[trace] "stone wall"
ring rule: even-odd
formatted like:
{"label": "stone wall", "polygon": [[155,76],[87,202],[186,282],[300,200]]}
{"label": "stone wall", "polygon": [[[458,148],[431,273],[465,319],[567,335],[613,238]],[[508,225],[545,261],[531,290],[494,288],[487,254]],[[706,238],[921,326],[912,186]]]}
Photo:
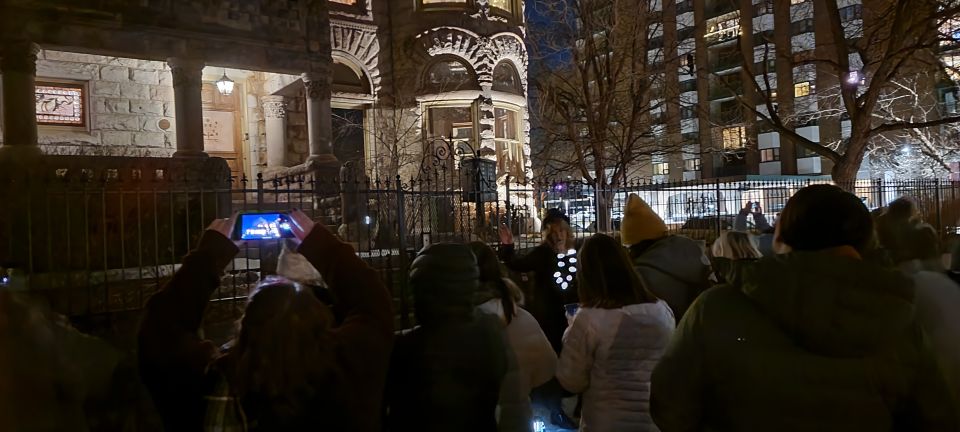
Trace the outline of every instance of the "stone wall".
{"label": "stone wall", "polygon": [[[171,155],[175,148],[174,96],[169,68],[162,62],[45,50],[37,58],[37,80],[60,79],[86,82],[89,120],[86,130],[60,127],[38,127],[39,142],[47,154],[71,154],[162,157]],[[160,122],[165,119],[170,123],[167,129],[162,129]]]}
{"label": "stone wall", "polygon": [[309,155],[309,149],[305,97],[304,91],[300,90],[297,96],[287,98],[287,135],[286,158],[287,166],[292,166],[303,163]]}

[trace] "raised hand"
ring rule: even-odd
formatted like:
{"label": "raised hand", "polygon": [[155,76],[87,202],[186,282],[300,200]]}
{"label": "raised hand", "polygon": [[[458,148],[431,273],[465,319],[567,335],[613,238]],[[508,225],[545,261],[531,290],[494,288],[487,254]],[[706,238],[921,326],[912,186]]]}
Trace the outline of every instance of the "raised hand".
{"label": "raised hand", "polygon": [[292,223],[292,230],[298,242],[302,242],[311,232],[315,225],[314,221],[310,217],[300,210],[295,210],[290,212],[289,216]]}
{"label": "raised hand", "polygon": [[237,246],[241,246],[245,242],[232,239],[234,228],[239,214],[235,212],[228,218],[217,219],[213,220],[207,228],[208,231],[216,232],[233,241]]}
{"label": "raised hand", "polygon": [[500,243],[504,245],[512,245],[514,242],[514,238],[512,233],[509,227],[505,224],[500,224],[499,231]]}

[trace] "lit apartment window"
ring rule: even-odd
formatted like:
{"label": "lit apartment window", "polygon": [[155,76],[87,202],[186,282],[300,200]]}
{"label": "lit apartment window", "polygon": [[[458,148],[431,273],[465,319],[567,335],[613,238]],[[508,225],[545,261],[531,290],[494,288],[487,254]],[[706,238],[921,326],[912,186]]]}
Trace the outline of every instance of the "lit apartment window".
{"label": "lit apartment window", "polygon": [[467,5],[468,0],[419,0],[420,6],[424,8],[442,7],[447,6],[455,7],[459,7]]}
{"label": "lit apartment window", "polygon": [[801,4],[805,2],[807,0],[791,0],[791,4],[794,5]]}
{"label": "lit apartment window", "polygon": [[358,0],[330,0],[331,2],[336,3],[348,5],[356,5],[357,1]]}
{"label": "lit apartment window", "polygon": [[746,143],[746,134],[745,127],[741,126],[736,127],[730,127],[722,129],[721,134],[721,139],[724,150],[735,150],[744,148]]}
{"label": "lit apartment window", "polygon": [[815,90],[815,86],[808,81],[806,82],[796,83],[794,87],[795,89],[795,97],[804,97],[813,94]]}
{"label": "lit apartment window", "polygon": [[694,159],[688,159],[684,161],[684,165],[685,171],[700,171],[701,167],[701,158],[696,158]]}
{"label": "lit apartment window", "polygon": [[761,162],[771,162],[780,160],[780,148],[770,148],[766,149],[761,149]]}
{"label": "lit apartment window", "polygon": [[504,11],[512,15],[514,12],[514,0],[489,0],[490,7]]}
{"label": "lit apartment window", "polygon": [[654,175],[668,175],[670,170],[669,169],[669,164],[665,162],[660,163],[653,163],[653,169]]}
{"label": "lit apartment window", "polygon": [[522,177],[524,174],[524,161],[523,148],[520,139],[518,115],[517,111],[503,108],[495,108],[495,140],[497,152],[498,174],[509,174],[514,177]]}
{"label": "lit apartment window", "polygon": [[433,138],[438,138],[442,137],[457,142],[468,142],[472,144],[474,137],[474,130],[473,111],[472,106],[465,106],[436,107],[428,109],[428,118],[427,131],[429,136]]}

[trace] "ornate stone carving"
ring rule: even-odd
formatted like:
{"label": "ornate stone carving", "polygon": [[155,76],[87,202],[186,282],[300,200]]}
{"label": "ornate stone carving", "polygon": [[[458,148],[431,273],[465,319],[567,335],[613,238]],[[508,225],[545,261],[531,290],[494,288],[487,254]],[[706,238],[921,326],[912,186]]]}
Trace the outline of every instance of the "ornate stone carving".
{"label": "ornate stone carving", "polygon": [[478,83],[482,86],[489,86],[492,82],[492,73],[495,65],[504,60],[509,60],[516,68],[521,80],[522,88],[527,89],[527,59],[526,48],[518,35],[511,33],[501,33],[490,36],[481,36],[464,29],[446,27],[442,27],[425,32],[418,36],[423,51],[429,58],[441,55],[451,55],[462,58],[473,68],[477,75]]}
{"label": "ornate stone carving", "polygon": [[36,75],[36,65],[37,55],[40,49],[38,45],[30,42],[13,42],[5,44],[0,52],[0,67],[4,71],[13,71],[25,73],[32,75]]}
{"label": "ornate stone carving", "polygon": [[342,22],[334,20],[331,24],[331,49],[335,56],[345,57],[364,69],[364,73],[368,76],[371,82],[371,90],[375,93],[379,93],[381,86],[381,78],[379,64],[380,45],[377,36],[377,28],[373,26],[360,25],[355,23]]}
{"label": "ornate stone carving", "polygon": [[195,59],[175,58],[169,58],[167,62],[171,68],[172,82],[174,88],[181,87],[196,87],[198,90],[202,84],[202,70],[204,66],[203,61]]}
{"label": "ornate stone carving", "polygon": [[286,103],[283,96],[264,96],[262,100],[264,116],[268,118],[274,118],[281,119],[286,117]]}
{"label": "ornate stone carving", "polygon": [[305,73],[301,76],[305,87],[307,98],[311,99],[330,98],[330,78],[329,74],[311,73]]}

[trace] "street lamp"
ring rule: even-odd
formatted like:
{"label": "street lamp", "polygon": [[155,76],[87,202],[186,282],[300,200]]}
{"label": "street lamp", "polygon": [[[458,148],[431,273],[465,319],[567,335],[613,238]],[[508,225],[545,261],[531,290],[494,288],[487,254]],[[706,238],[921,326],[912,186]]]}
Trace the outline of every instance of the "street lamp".
{"label": "street lamp", "polygon": [[857,70],[853,70],[848,73],[845,80],[846,84],[853,86],[860,86],[865,85],[865,74],[864,74]]}
{"label": "street lamp", "polygon": [[221,95],[228,96],[232,94],[234,87],[235,82],[228,77],[226,73],[224,67],[223,76],[219,80],[215,82],[217,88]]}

